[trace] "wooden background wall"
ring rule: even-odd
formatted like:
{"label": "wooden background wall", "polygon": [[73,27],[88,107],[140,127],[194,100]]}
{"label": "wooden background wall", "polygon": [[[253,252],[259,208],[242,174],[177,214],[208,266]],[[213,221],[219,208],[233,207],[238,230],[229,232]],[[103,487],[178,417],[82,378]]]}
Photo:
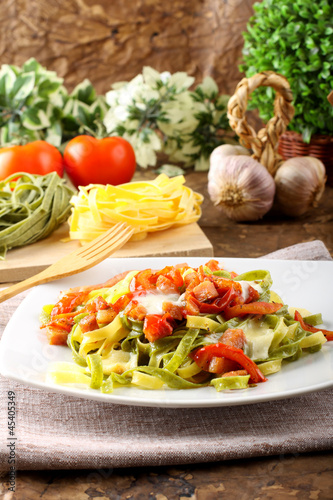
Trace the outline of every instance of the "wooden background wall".
{"label": "wooden background wall", "polygon": [[48,68],[54,70],[65,79],[65,84],[69,90],[85,78],[89,78],[100,93],[105,93],[113,82],[130,79],[140,72],[145,64],[162,71],[167,70],[172,72],[183,70],[196,77],[198,82],[206,75],[214,76],[222,93],[232,93],[241,76],[238,69],[243,41],[242,34],[252,13],[253,0],[1,0],[0,23],[0,64],[7,63],[20,65],[31,56]]}

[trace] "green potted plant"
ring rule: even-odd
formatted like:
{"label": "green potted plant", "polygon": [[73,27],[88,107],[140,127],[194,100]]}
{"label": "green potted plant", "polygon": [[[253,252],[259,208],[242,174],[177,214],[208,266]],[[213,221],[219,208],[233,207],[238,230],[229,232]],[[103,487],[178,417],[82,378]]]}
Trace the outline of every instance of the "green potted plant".
{"label": "green potted plant", "polygon": [[[333,167],[333,109],[327,98],[333,86],[333,0],[264,0],[253,5],[255,15],[249,19],[247,30],[244,34],[243,63],[240,68],[249,77],[257,73],[270,70],[283,75],[288,79],[293,93],[295,113],[286,133],[280,138],[279,151],[285,158],[296,156],[309,155],[318,157],[325,163],[327,170]],[[272,116],[274,92],[269,86],[258,90],[253,95],[250,108],[257,108],[262,119],[266,121]]]}

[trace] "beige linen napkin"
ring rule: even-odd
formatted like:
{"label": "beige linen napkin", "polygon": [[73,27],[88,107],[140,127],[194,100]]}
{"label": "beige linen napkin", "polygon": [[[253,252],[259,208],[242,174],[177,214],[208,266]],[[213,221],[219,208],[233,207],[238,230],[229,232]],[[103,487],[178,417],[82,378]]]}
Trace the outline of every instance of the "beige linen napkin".
{"label": "beige linen napkin", "polygon": [[[172,409],[135,407],[109,404],[41,391],[1,378],[0,383],[1,411],[0,460],[2,470],[8,470],[7,392],[15,391],[17,408],[16,431],[16,469],[56,469],[73,468],[105,470],[120,467],[186,464],[259,456],[292,454],[332,448],[333,424],[333,405],[332,390],[327,390],[290,399],[240,406],[199,409]],[[330,260],[331,256],[322,242],[317,241],[286,248],[268,256],[273,258]],[[0,305],[0,334],[23,297],[23,294]]]}

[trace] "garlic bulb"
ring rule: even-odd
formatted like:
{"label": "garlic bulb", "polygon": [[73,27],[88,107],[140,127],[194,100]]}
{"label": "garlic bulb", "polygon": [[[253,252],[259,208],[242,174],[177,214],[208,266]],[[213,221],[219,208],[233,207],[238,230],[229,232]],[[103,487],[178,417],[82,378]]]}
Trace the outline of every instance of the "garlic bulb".
{"label": "garlic bulb", "polygon": [[210,197],[214,204],[222,209],[226,214],[230,218],[237,221],[252,221],[257,220],[269,211],[273,204],[275,191],[275,184],[273,179],[264,166],[249,156],[238,156],[233,155],[221,157],[219,163],[214,164],[214,168],[209,178],[208,186],[208,190]]}
{"label": "garlic bulb", "polygon": [[215,168],[219,165],[221,158],[232,155],[250,155],[250,151],[244,147],[237,145],[223,144],[214,149],[210,156],[210,166],[208,174],[208,180],[210,180],[211,176],[214,175]]}
{"label": "garlic bulb", "polygon": [[326,173],[324,165],[319,159],[312,157],[296,157],[288,160],[283,163],[278,170],[275,177],[276,187],[277,201],[284,213],[291,216],[299,216],[307,212],[309,208],[316,207],[324,191],[326,179]]}

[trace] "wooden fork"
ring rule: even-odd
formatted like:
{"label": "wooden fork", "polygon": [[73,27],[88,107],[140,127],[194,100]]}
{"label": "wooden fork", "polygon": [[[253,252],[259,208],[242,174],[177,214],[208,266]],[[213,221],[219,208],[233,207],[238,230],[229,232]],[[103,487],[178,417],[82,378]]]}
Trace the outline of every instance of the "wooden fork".
{"label": "wooden fork", "polygon": [[88,269],[99,263],[125,244],[129,239],[133,233],[133,228],[124,223],[118,223],[107,231],[87,244],[65,256],[58,261],[39,273],[21,282],[15,284],[1,291],[0,292],[0,303],[34,286],[52,281],[75,274]]}

